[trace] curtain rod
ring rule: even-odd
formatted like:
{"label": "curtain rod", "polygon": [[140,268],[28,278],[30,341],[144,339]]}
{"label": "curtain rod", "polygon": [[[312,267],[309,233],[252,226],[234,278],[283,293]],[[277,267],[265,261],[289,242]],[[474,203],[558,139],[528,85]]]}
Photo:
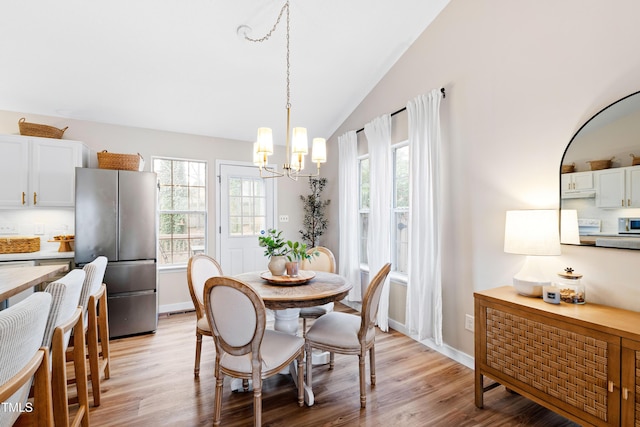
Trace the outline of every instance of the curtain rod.
{"label": "curtain rod", "polygon": [[[390,114],[391,118],[392,117],[406,110],[406,107],[404,107]],[[446,98],[445,88],[441,88],[440,90],[443,98]],[[357,130],[356,133],[360,133],[360,132],[364,131],[364,127],[362,128]]]}

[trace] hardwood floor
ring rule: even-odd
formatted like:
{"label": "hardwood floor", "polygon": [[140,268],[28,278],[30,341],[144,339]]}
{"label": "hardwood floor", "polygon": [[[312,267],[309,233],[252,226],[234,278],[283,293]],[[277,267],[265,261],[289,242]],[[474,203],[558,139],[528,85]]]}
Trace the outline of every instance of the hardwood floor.
{"label": "hardwood floor", "polygon": [[[336,355],[336,368],[330,372],[325,365],[314,367],[314,392],[317,400],[313,407],[298,407],[293,383],[289,376],[280,375],[263,381],[263,426],[456,426],[573,426],[577,425],[518,395],[509,393],[502,386],[485,394],[485,409],[477,409],[474,405],[473,371],[395,331],[387,334],[378,331],[376,344],[377,386],[371,389],[367,378],[367,408],[361,411],[359,401],[358,370],[357,356]],[[102,404],[90,410],[91,426],[203,426],[212,424],[215,381],[213,376],[214,346],[212,338],[204,337],[200,380],[195,380],[193,376],[195,345],[195,313],[186,313],[160,318],[157,333],[111,341],[112,365],[110,379],[102,382]],[[226,377],[223,397],[222,426],[252,426],[252,393],[232,393]],[[346,311],[350,309],[337,303],[336,309]]]}

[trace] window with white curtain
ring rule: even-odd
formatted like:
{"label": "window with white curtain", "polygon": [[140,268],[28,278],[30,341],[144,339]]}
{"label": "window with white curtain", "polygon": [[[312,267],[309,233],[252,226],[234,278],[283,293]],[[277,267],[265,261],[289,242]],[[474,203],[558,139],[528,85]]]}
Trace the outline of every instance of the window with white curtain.
{"label": "window with white curtain", "polygon": [[392,146],[393,160],[393,221],[391,241],[392,245],[392,254],[393,258],[392,263],[394,271],[401,274],[406,275],[408,271],[408,231],[409,209],[409,149],[408,140],[399,144]]}
{"label": "window with white curtain", "polygon": [[[403,142],[392,146],[393,162],[393,198],[392,202],[393,216],[392,234],[391,239],[393,260],[392,261],[393,271],[406,276],[408,269],[408,228],[409,206],[409,150],[408,141]],[[370,199],[369,160],[368,156],[361,156],[359,160],[359,231],[360,239],[359,254],[360,264],[368,265],[367,252],[367,239]]]}
{"label": "window with white curtain", "polygon": [[359,255],[359,260],[361,264],[368,264],[367,249],[367,242],[368,224],[370,204],[370,177],[369,179],[370,164],[368,155],[359,158],[358,162],[359,174],[359,234],[360,238]]}
{"label": "window with white curtain", "polygon": [[206,180],[206,162],[202,161],[168,158],[153,158],[153,171],[157,173],[159,185],[158,207],[159,211],[159,266],[163,267],[185,265],[193,254],[205,252],[207,237],[207,208],[206,197],[207,191]]}

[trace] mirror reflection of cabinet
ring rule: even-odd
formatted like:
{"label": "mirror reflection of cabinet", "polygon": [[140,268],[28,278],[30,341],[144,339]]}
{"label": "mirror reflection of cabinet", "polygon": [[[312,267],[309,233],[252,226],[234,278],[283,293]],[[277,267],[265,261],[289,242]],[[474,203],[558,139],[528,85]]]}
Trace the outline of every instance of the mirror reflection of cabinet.
{"label": "mirror reflection of cabinet", "polygon": [[640,165],[634,167],[630,167],[611,169],[596,172],[597,188],[596,206],[602,208],[627,208],[640,207]]}
{"label": "mirror reflection of cabinet", "polygon": [[[560,165],[575,165],[574,173],[560,174],[560,209],[577,210],[579,222],[601,224],[599,230],[581,230],[581,243],[598,246],[598,240],[605,237],[608,242],[614,241],[614,247],[629,248],[629,245],[615,246],[616,239],[637,240],[631,247],[640,247],[640,235],[618,235],[618,217],[640,217],[640,167],[637,163],[640,152],[640,92],[636,92],[613,103],[600,111],[591,118],[576,132],[566,149]],[[592,171],[590,161],[613,159],[610,168]]]}
{"label": "mirror reflection of cabinet", "polygon": [[594,186],[594,181],[593,172],[587,171],[589,172],[579,172],[562,174],[561,176],[562,198],[595,197]]}

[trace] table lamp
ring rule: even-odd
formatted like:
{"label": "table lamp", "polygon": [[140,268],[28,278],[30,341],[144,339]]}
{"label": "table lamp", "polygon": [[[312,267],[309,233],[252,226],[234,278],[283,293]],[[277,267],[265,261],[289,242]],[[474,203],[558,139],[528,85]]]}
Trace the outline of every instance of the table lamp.
{"label": "table lamp", "polygon": [[530,296],[541,296],[543,287],[551,284],[541,265],[540,257],[545,256],[561,255],[560,248],[558,210],[515,210],[506,212],[504,252],[515,254],[528,255],[522,268],[513,278],[513,286],[519,294]]}

